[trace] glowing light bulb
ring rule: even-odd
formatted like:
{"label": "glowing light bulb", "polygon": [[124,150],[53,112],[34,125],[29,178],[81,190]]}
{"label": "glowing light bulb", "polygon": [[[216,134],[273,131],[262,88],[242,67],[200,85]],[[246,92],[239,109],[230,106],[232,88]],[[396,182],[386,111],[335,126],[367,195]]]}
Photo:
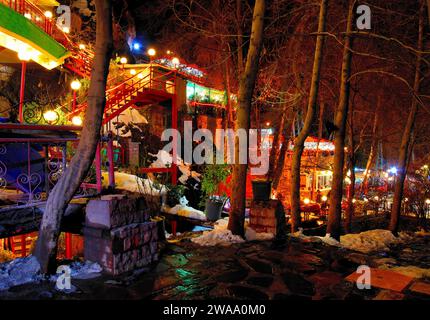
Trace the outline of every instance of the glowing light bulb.
{"label": "glowing light bulb", "polygon": [[138,76],[139,79],[143,79],[144,78],[144,74],[143,73],[139,73]]}
{"label": "glowing light bulb", "polygon": [[70,28],[67,27],[63,27],[62,29],[64,33],[70,33]]}
{"label": "glowing light bulb", "polygon": [[123,57],[120,59],[120,63],[122,64],[126,64],[128,61],[129,60],[125,57]]}
{"label": "glowing light bulb", "polygon": [[50,11],[46,11],[44,14],[46,18],[51,19],[53,17],[53,13]]}
{"label": "glowing light bulb", "polygon": [[321,198],[323,202],[326,202],[328,200],[327,196],[322,196],[322,198]]}
{"label": "glowing light bulb", "polygon": [[82,118],[79,116],[74,116],[72,119],[72,124],[76,126],[82,126],[83,122]]}
{"label": "glowing light bulb", "polygon": [[156,55],[156,50],[154,48],[150,48],[150,50],[149,48],[147,52],[148,54],[148,55],[152,57]]}
{"label": "glowing light bulb", "polygon": [[131,69],[130,72],[131,75],[136,75],[137,73],[135,69]]}
{"label": "glowing light bulb", "polygon": [[19,50],[18,54],[18,58],[22,61],[30,61],[32,57],[31,51],[27,49],[23,49],[25,50]]}
{"label": "glowing light bulb", "polygon": [[51,110],[46,111],[43,115],[44,119],[48,122],[54,122],[58,119],[58,115],[55,111]]}
{"label": "glowing light bulb", "polygon": [[176,68],[178,65],[179,67],[180,62],[178,58],[177,59],[176,57],[172,59],[173,66],[174,64]]}
{"label": "glowing light bulb", "polygon": [[85,44],[80,44],[79,47],[81,50],[85,50],[86,48]]}
{"label": "glowing light bulb", "polygon": [[304,201],[305,204],[309,204],[310,203],[310,199],[309,198],[305,198]]}
{"label": "glowing light bulb", "polygon": [[76,80],[74,80],[73,82],[72,80],[71,86],[72,90],[75,90],[76,91],[80,89],[81,88],[81,84],[80,81]]}

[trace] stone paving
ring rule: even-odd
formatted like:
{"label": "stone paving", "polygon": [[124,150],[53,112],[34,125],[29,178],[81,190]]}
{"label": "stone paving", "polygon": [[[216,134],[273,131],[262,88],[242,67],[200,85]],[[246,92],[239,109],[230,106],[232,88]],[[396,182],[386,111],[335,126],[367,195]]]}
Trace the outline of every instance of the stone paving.
{"label": "stone paving", "polygon": [[373,287],[368,290],[358,290],[355,283],[344,279],[353,273],[360,264],[367,264],[372,267],[377,267],[378,263],[390,261],[394,265],[408,265],[413,263],[422,268],[430,268],[430,258],[429,238],[423,238],[411,244],[399,247],[389,253],[366,255],[326,245],[318,241],[290,239],[286,245],[274,248],[272,242],[253,242],[232,245],[228,247],[201,247],[186,240],[173,244],[167,244],[162,251],[160,262],[150,268],[145,268],[119,277],[105,276],[94,279],[81,280],[73,279],[72,284],[77,288],[74,293],[66,294],[55,291],[53,283],[30,284],[14,288],[0,294],[1,299],[130,299],[232,299],[315,300],[350,299],[369,300],[430,299],[430,279],[413,279],[402,292]]}

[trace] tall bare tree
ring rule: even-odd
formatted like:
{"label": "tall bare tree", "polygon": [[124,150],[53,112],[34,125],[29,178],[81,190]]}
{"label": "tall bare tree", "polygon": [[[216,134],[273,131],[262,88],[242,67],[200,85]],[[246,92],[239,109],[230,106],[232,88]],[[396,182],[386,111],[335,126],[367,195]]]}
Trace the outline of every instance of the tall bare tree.
{"label": "tall bare tree", "polygon": [[341,83],[339,101],[335,116],[335,124],[336,128],[334,141],[335,145],[335,153],[334,158],[332,187],[330,195],[330,205],[327,231],[334,239],[340,239],[341,223],[341,206],[343,190],[343,173],[345,153],[344,152],[345,144],[346,122],[348,114],[350,91],[350,74],[351,76],[352,47],[353,39],[351,35],[354,10],[355,0],[349,0],[348,11],[347,25],[344,44],[341,77]]}
{"label": "tall bare tree", "polygon": [[300,205],[300,181],[301,159],[304,149],[304,143],[310,132],[316,111],[321,67],[321,63],[323,55],[324,37],[323,33],[325,32],[327,5],[327,0],[321,0],[318,27],[318,35],[317,37],[312,75],[310,91],[306,116],[303,127],[299,134],[294,141],[294,147],[291,168],[291,220],[292,218],[291,226],[292,232],[297,231],[300,225],[301,216]]}
{"label": "tall bare tree", "polygon": [[[250,126],[250,118],[252,98],[259,66],[259,61],[263,40],[265,5],[265,0],[255,0],[250,41],[244,70],[241,76],[239,85],[236,129],[243,129],[249,132]],[[233,185],[231,199],[232,204],[228,228],[234,234],[244,236],[245,205],[246,187],[246,181],[248,164],[238,164],[234,164],[233,173]],[[235,146],[235,161],[239,162],[239,141],[236,137]]]}
{"label": "tall bare tree", "polygon": [[368,180],[368,179],[370,175],[370,170],[374,162],[377,151],[378,140],[378,136],[377,132],[379,125],[379,112],[381,104],[381,95],[379,95],[378,98],[377,106],[375,112],[372,132],[372,136],[371,138],[372,140],[370,149],[368,159],[364,173],[364,177],[363,179],[361,188],[363,193],[367,188]]}
{"label": "tall bare tree", "polygon": [[91,166],[94,159],[97,146],[100,140],[100,132],[105,104],[106,104],[106,84],[109,71],[109,65],[113,48],[112,23],[112,4],[111,0],[95,0],[97,16],[95,58],[91,75],[91,82],[88,93],[88,107],[85,113],[85,118],[78,148],[75,155],[72,159],[68,168],[51,192],[47,201],[46,208],[42,221],[35,251],[35,255],[41,267],[41,271],[45,273],[55,271],[58,238],[60,233],[60,226],[62,217],[68,204],[86,176]]}
{"label": "tall bare tree", "polygon": [[418,49],[416,59],[413,92],[412,103],[406,124],[404,129],[399,151],[398,164],[398,175],[396,179],[394,195],[389,228],[395,235],[398,231],[401,211],[401,206],[404,188],[404,183],[407,171],[408,156],[414,129],[415,121],[419,105],[417,99],[420,89],[421,77],[422,57],[424,30],[424,2],[421,2],[421,6],[419,16]]}

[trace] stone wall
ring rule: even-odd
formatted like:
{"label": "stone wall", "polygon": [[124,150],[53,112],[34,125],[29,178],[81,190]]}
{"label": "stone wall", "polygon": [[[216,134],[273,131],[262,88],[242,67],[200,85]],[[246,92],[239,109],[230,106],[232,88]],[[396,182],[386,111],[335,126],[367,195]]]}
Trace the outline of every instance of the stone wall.
{"label": "stone wall", "polygon": [[250,225],[251,228],[258,232],[264,232],[271,233],[278,236],[282,236],[285,232],[285,212],[282,203],[278,200],[270,200],[268,201],[254,201],[251,203],[249,219]]}
{"label": "stone wall", "polygon": [[149,221],[149,216],[142,200],[137,198],[125,198],[121,199],[106,197],[104,198],[90,201],[87,206],[86,211],[86,225],[84,229],[85,244],[84,253],[84,259],[99,263],[107,273],[117,275],[138,268],[140,268],[158,260],[158,232],[157,223]]}

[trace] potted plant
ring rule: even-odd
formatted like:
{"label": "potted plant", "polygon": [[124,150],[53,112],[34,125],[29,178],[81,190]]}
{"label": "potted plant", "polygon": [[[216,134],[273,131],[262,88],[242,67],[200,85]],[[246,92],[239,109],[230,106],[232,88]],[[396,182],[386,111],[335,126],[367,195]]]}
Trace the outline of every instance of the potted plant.
{"label": "potted plant", "polygon": [[168,191],[167,192],[166,203],[169,207],[173,207],[180,203],[180,199],[184,196],[185,188],[185,186],[181,185],[168,185],[167,187]]}
{"label": "potted plant", "polygon": [[201,185],[202,191],[204,195],[202,202],[205,206],[205,213],[209,221],[215,221],[221,218],[221,213],[226,201],[226,197],[224,196],[216,195],[220,183],[225,181],[230,173],[230,166],[223,164],[210,164],[206,166],[201,179]]}

